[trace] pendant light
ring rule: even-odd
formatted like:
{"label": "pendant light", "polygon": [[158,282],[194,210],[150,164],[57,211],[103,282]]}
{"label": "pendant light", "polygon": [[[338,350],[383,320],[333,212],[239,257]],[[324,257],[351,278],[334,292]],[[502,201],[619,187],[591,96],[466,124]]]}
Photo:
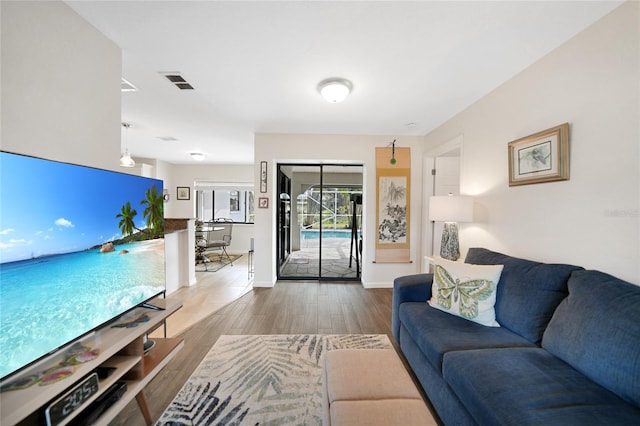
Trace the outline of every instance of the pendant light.
{"label": "pendant light", "polygon": [[120,166],[122,167],[126,167],[130,168],[135,166],[135,162],[131,156],[128,149],[127,142],[127,137],[128,129],[130,128],[130,124],[128,123],[122,123],[122,125],[125,129],[125,138],[124,136],[125,144],[125,151],[120,158]]}

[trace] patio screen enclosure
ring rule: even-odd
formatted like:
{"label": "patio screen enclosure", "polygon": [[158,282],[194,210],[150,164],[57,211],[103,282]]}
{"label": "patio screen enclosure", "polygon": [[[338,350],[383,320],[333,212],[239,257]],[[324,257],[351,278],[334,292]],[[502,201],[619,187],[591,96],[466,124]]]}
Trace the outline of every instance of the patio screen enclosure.
{"label": "patio screen enclosure", "polygon": [[361,260],[360,246],[362,217],[362,165],[318,165],[278,164],[278,279],[294,279],[351,280],[360,280]]}

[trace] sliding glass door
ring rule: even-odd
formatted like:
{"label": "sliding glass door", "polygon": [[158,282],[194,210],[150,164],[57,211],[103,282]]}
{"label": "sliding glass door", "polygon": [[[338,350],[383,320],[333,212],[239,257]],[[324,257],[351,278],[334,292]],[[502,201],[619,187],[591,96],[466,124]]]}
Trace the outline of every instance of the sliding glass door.
{"label": "sliding glass door", "polygon": [[314,279],[338,281],[360,279],[361,263],[362,165],[336,165],[280,164],[278,168],[279,198],[277,215],[278,219],[278,278],[283,280],[292,279]]}

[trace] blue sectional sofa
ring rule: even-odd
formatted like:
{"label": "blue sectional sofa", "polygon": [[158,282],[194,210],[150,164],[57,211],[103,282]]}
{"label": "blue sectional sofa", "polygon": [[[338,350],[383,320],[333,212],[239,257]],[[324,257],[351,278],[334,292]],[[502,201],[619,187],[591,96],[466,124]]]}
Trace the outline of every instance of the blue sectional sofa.
{"label": "blue sectional sofa", "polygon": [[497,287],[495,313],[499,327],[488,327],[434,308],[426,302],[431,296],[432,274],[420,274],[397,278],[394,282],[392,324],[394,337],[443,423],[449,425],[640,425],[640,287],[597,271],[588,271],[573,265],[547,264],[521,259],[479,248],[468,251],[465,263],[487,265],[504,265]]}

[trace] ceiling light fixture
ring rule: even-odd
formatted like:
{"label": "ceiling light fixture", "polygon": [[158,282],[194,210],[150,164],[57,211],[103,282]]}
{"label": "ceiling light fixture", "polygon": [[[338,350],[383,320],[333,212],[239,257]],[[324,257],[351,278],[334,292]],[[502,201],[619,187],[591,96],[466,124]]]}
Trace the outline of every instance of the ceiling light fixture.
{"label": "ceiling light fixture", "polygon": [[128,123],[122,123],[122,127],[123,126],[125,130],[125,134],[124,138],[125,142],[125,150],[124,154],[121,155],[120,160],[120,166],[122,167],[126,167],[130,168],[135,166],[135,162],[131,156],[128,149],[127,142],[127,137],[128,129],[130,128],[130,124]]}
{"label": "ceiling light fixture", "polygon": [[205,159],[205,155],[201,153],[193,152],[194,153],[190,153],[191,157],[196,161],[202,161]]}
{"label": "ceiling light fixture", "polygon": [[340,78],[330,78],[319,83],[318,90],[323,97],[329,102],[334,103],[338,103],[344,101],[352,89],[352,85],[350,81]]}

